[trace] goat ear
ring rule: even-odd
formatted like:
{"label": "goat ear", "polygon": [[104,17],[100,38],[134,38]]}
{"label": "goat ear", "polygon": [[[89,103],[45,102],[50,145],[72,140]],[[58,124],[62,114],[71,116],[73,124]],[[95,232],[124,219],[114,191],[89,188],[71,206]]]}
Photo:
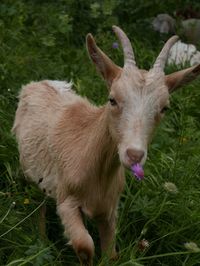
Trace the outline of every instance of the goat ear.
{"label": "goat ear", "polygon": [[87,49],[90,57],[97,69],[101,74],[109,87],[111,87],[113,80],[118,76],[121,71],[121,68],[114,64],[112,60],[97,46],[93,37],[91,34],[88,34],[86,38]]}
{"label": "goat ear", "polygon": [[200,73],[200,64],[180,71],[175,72],[171,74],[165,76],[165,80],[167,87],[168,85],[169,91],[170,93],[177,89],[177,88],[181,87],[197,78]]}

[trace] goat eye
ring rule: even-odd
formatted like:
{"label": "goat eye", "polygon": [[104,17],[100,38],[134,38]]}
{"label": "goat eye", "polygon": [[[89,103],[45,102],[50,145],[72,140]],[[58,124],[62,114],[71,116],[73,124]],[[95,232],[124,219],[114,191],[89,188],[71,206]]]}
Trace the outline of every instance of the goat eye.
{"label": "goat eye", "polygon": [[110,103],[112,106],[116,106],[117,104],[116,100],[113,98],[109,98]]}
{"label": "goat eye", "polygon": [[162,108],[160,112],[163,114],[168,110],[170,109],[168,108],[170,107],[166,106]]}

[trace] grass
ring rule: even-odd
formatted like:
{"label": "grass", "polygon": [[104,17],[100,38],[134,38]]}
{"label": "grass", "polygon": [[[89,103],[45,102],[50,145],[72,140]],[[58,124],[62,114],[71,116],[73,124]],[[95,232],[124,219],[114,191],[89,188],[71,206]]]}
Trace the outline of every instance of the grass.
{"label": "grass", "polygon": [[[17,104],[17,96],[22,85],[32,80],[51,79],[73,79],[77,93],[89,98],[93,102],[98,105],[105,103],[107,96],[105,85],[96,73],[87,56],[83,36],[89,31],[96,33],[97,42],[117,63],[122,64],[122,53],[120,49],[114,50],[110,47],[115,38],[109,31],[112,20],[119,21],[118,17],[106,15],[103,26],[98,25],[99,18],[90,17],[81,24],[81,29],[74,28],[73,19],[79,11],[72,1],[60,1],[55,5],[53,1],[37,2],[17,0],[14,2],[5,0],[0,3],[0,123],[0,260],[0,265],[12,266],[23,265],[45,266],[78,265],[76,256],[63,237],[63,230],[57,217],[53,200],[47,198],[32,184],[26,183],[19,162],[17,147],[15,140],[11,133],[12,125]],[[195,266],[200,265],[200,213],[200,119],[199,103],[200,99],[200,79],[171,95],[171,107],[156,133],[149,149],[149,155],[145,167],[146,178],[144,182],[138,183],[127,171],[127,182],[119,204],[119,214],[117,228],[117,243],[120,255],[119,260],[109,265],[137,266],[142,265],[155,266],[159,265],[166,266]],[[127,21],[120,25],[134,36],[134,48],[139,66],[149,68],[163,43],[158,35],[149,30],[145,36],[139,32],[135,31],[137,21],[129,26]],[[48,239],[42,240],[38,231],[39,207],[47,203],[47,227]],[[100,257],[99,241],[95,225],[88,220],[88,227],[96,243],[96,250],[95,265],[108,265],[108,259],[104,256]],[[150,245],[146,249],[142,247],[143,239],[147,240]],[[91,23],[93,18],[99,27],[94,29]],[[141,1],[141,6],[137,12],[141,12],[141,18],[143,9]],[[146,27],[145,20],[139,27]],[[71,7],[70,11],[66,7],[66,3]],[[80,1],[83,9],[86,4]],[[78,30],[83,32],[76,37]],[[189,246],[184,243],[195,242]]]}

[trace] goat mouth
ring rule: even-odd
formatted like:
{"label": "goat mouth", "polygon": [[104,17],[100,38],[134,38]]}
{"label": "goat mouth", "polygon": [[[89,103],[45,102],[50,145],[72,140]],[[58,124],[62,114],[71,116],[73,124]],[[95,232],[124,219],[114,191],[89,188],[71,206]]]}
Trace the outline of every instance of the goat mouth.
{"label": "goat mouth", "polygon": [[131,170],[133,166],[137,164],[141,166],[142,168],[144,164],[144,162],[140,161],[139,162],[135,161],[136,162],[130,161],[126,162],[124,162],[122,163],[125,169],[130,170]]}

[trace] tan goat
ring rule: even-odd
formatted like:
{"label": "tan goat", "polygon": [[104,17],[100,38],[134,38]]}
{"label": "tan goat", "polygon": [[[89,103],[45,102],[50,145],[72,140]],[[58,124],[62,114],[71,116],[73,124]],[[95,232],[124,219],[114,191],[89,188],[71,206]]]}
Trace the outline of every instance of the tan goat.
{"label": "tan goat", "polygon": [[71,88],[71,84],[59,81],[49,81],[33,82],[22,88],[13,128],[19,144],[20,160],[25,173],[34,182],[48,195],[54,198],[57,204],[57,211],[63,224],[66,236],[70,241],[82,265],[92,265],[92,259],[94,255],[94,247],[93,240],[82,222],[82,213],[88,217],[96,219],[101,241],[101,248],[103,252],[108,252],[111,258],[116,257],[115,238],[116,210],[120,194],[123,189],[125,180],[124,167],[130,168],[130,166],[137,162],[144,164],[147,156],[147,146],[155,126],[162,117],[169,103],[169,93],[188,82],[196,78],[200,73],[200,65],[196,66],[165,76],[164,69],[170,47],[178,40],[177,36],[170,38],[164,46],[150,71],[140,70],[136,65],[131,43],[124,32],[117,26],[112,27],[122,45],[125,61],[123,69],[116,65],[98,48],[91,34],[87,34],[87,46],[90,57],[105,80],[108,86],[109,98],[108,103],[101,107],[94,106],[87,100],[75,94]]}

